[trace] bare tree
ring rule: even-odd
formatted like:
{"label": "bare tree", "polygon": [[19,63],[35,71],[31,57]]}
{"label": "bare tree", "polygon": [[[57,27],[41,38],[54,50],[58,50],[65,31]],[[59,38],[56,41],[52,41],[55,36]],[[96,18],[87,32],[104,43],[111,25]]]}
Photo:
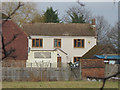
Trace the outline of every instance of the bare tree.
{"label": "bare tree", "polygon": [[[32,21],[33,16],[37,13],[38,13],[35,6],[35,3],[29,2],[21,2],[25,5],[24,6],[20,8],[15,12],[17,13],[14,13],[11,17],[11,18],[14,22],[18,24],[18,26],[22,27],[24,23],[27,23]],[[2,10],[5,14],[10,15],[18,5],[18,2],[3,2],[2,5]]]}
{"label": "bare tree", "polygon": [[[5,44],[4,39],[4,35],[3,37],[2,29],[0,32],[2,45],[2,51],[1,51],[3,56],[2,59],[2,60],[8,57],[11,53],[15,51],[16,50],[14,48],[9,49],[11,50],[6,50],[6,46],[12,42],[13,41],[14,41],[17,36],[16,34],[9,42]],[[4,25],[8,20],[11,16],[15,14],[18,9],[19,11],[20,7],[22,7],[24,4],[20,2],[19,2],[17,7],[9,14],[7,18],[3,21],[1,26],[5,26]]]}
{"label": "bare tree", "polygon": [[96,16],[96,27],[97,39],[97,43],[100,44],[105,44],[107,39],[107,36],[110,32],[110,28],[111,30],[110,25],[109,23],[108,25],[108,23],[104,18],[103,16]]}
{"label": "bare tree", "polygon": [[74,6],[70,8],[66,11],[66,15],[64,19],[65,22],[76,23],[88,23],[92,17],[91,11],[88,9],[80,5],[76,6]]}
{"label": "bare tree", "polygon": [[118,47],[119,44],[118,43],[120,38],[119,37],[120,30],[118,30],[119,23],[116,23],[114,27],[112,27],[108,35],[107,36],[107,41],[117,49],[118,49],[119,45]]}

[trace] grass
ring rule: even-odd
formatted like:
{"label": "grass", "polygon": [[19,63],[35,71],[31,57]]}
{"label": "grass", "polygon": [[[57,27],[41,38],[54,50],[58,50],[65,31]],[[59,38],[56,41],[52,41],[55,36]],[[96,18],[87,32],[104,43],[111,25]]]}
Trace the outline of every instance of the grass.
{"label": "grass", "polygon": [[[100,88],[102,86],[102,82],[97,82],[83,81],[55,81],[47,82],[49,81],[45,82],[2,82],[2,87],[5,88]],[[107,81],[105,87],[106,88],[118,88],[118,81],[112,82],[114,81]]]}

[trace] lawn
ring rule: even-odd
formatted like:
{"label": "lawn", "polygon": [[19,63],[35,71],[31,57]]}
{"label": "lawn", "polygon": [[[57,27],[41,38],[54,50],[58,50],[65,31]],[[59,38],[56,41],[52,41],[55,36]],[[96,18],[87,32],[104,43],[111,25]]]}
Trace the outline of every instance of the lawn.
{"label": "lawn", "polygon": [[[49,81],[45,82],[2,82],[2,87],[5,88],[100,88],[102,86],[102,82],[94,82],[90,81],[92,82],[88,81],[55,81],[47,82]],[[106,88],[118,88],[118,82],[116,81],[112,82],[114,81],[107,81],[105,87]]]}

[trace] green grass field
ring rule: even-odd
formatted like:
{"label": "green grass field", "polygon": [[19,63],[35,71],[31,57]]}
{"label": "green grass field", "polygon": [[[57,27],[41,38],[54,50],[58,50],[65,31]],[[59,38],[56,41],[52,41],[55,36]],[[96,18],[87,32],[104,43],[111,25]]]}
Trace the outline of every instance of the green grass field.
{"label": "green grass field", "polygon": [[[52,81],[50,82],[2,82],[2,87],[5,88],[100,88],[102,86],[102,82],[97,82],[83,81]],[[116,80],[115,82],[111,81],[107,81],[105,87],[106,88],[118,88],[118,83]]]}

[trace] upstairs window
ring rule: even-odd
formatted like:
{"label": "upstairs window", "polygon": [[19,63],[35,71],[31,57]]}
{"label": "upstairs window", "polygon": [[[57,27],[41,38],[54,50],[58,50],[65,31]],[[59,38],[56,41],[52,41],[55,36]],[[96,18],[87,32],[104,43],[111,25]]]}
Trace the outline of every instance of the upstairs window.
{"label": "upstairs window", "polygon": [[84,39],[74,39],[74,48],[84,48]]}
{"label": "upstairs window", "polygon": [[74,57],[73,63],[78,62],[76,61],[80,61],[80,57]]}
{"label": "upstairs window", "polygon": [[32,47],[43,47],[43,39],[32,39]]}
{"label": "upstairs window", "polygon": [[57,48],[61,48],[61,39],[54,39],[54,47]]}

